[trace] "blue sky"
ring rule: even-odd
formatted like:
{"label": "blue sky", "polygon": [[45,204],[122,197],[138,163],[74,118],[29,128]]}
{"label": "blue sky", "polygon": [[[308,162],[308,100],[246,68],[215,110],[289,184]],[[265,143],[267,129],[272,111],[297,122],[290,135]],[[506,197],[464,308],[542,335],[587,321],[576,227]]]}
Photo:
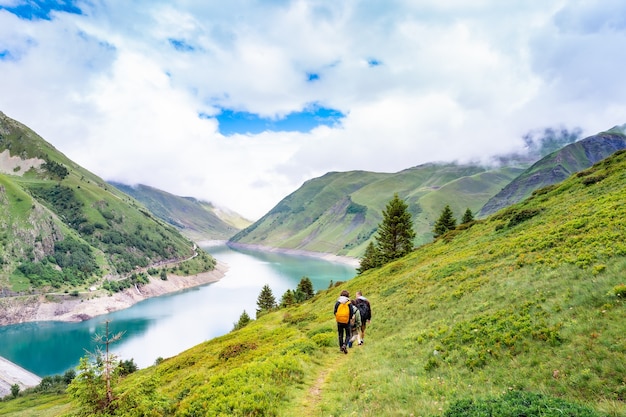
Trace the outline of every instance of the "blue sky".
{"label": "blue sky", "polygon": [[332,171],[364,170],[391,172],[432,161],[491,161],[494,155],[524,150],[524,138],[549,127],[581,130],[585,136],[626,122],[626,83],[622,50],[626,40],[626,5],[623,1],[547,0],[542,2],[486,0],[477,3],[460,0],[232,0],[228,2],[141,0],[40,1],[0,0],[0,111],[30,127],[73,160],[107,180],[147,184],[175,194],[202,198],[256,220],[307,180]]}
{"label": "blue sky", "polygon": [[[243,111],[238,111],[227,109],[220,109],[220,113],[214,116],[218,123],[219,132],[228,136],[236,134],[259,134],[266,131],[281,132],[309,132],[319,126],[332,126],[341,124],[341,119],[345,116],[341,111],[319,106],[312,106],[299,111],[293,112],[276,118],[266,117],[262,117],[254,113]],[[204,114],[200,117],[210,118],[212,117]]]}

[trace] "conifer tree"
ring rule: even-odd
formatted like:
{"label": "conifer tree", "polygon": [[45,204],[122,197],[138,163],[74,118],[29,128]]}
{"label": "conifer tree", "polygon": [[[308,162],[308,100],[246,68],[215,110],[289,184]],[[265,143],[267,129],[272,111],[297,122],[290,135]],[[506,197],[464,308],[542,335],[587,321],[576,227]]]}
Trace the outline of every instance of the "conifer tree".
{"label": "conifer tree", "polygon": [[246,311],[244,310],[240,316],[238,322],[235,323],[234,326],[233,330],[237,330],[242,328],[244,327],[252,321],[250,317]]}
{"label": "conifer tree", "polygon": [[472,212],[469,208],[467,208],[462,218],[461,223],[464,224],[469,223],[474,220],[474,216]]}
{"label": "conifer tree", "polygon": [[77,404],[84,415],[109,415],[115,406],[114,402],[116,398],[113,392],[113,386],[120,378],[120,372],[116,372],[120,362],[116,355],[112,354],[109,349],[109,345],[122,338],[123,332],[112,335],[109,331],[109,321],[105,321],[105,334],[95,336],[94,341],[105,346],[104,354],[98,347],[91,362],[88,355],[80,359],[79,372],[68,387],[67,391],[70,396]]}
{"label": "conifer tree", "polygon": [[449,230],[452,230],[456,228],[456,220],[453,215],[453,213],[449,205],[446,205],[442,211],[440,216],[434,226],[433,233],[435,238],[436,238],[444,234]]}
{"label": "conifer tree", "polygon": [[270,287],[266,283],[263,287],[257,299],[257,304],[256,317],[259,318],[263,314],[273,310],[276,308],[276,300]]}
{"label": "conifer tree", "polygon": [[297,287],[296,292],[296,301],[301,302],[313,298],[315,294],[312,282],[309,277],[303,276],[300,281]]}
{"label": "conifer tree", "polygon": [[359,267],[357,269],[357,273],[360,274],[367,270],[375,268],[380,266],[380,254],[378,249],[371,240],[366,248],[363,258],[361,258]]}
{"label": "conifer tree", "polygon": [[411,215],[408,211],[408,207],[406,203],[398,197],[397,192],[388,204],[383,212],[383,219],[382,223],[378,225],[377,245],[380,255],[380,259],[383,264],[404,256],[413,250],[413,240],[415,237]]}
{"label": "conifer tree", "polygon": [[296,301],[294,293],[291,289],[287,289],[285,293],[283,295],[279,304],[281,308],[283,308],[288,307],[293,305],[297,302]]}

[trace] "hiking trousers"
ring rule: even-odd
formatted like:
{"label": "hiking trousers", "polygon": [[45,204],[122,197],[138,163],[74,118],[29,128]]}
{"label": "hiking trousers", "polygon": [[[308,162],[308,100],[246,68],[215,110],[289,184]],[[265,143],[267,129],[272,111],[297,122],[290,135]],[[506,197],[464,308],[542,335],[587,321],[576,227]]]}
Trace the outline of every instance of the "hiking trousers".
{"label": "hiking trousers", "polygon": [[351,325],[348,323],[337,323],[338,335],[339,347],[346,346],[347,346],[351,336],[351,329],[350,331]]}

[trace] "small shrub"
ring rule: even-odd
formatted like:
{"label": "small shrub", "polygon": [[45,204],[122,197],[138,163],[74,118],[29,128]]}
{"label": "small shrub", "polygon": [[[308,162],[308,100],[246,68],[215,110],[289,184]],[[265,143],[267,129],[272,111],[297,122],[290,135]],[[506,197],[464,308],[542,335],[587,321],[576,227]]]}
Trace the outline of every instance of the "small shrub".
{"label": "small shrub", "polygon": [[317,346],[324,347],[335,347],[338,343],[337,335],[335,333],[331,333],[325,332],[327,333],[322,333],[316,334],[311,337],[311,341],[315,343]]}
{"label": "small shrub", "polygon": [[11,386],[11,393],[13,397],[13,398],[17,398],[20,392],[20,387],[18,384],[14,384],[12,385]]}
{"label": "small shrub", "polygon": [[225,347],[219,354],[219,358],[225,360],[231,359],[236,357],[250,350],[255,350],[257,347],[257,345],[253,343],[243,343],[241,344],[236,344]]}
{"label": "small shrub", "polygon": [[332,334],[336,334],[335,331],[336,331],[334,325],[333,327],[325,326],[321,326],[310,330],[306,333],[307,337],[311,338],[316,335],[319,334],[324,334],[328,333]]}
{"label": "small shrub", "polygon": [[581,182],[585,185],[588,186],[596,183],[601,181],[607,177],[604,175],[598,175],[596,176],[590,176],[583,178]]}
{"label": "small shrub", "polygon": [[315,351],[317,344],[311,340],[304,339],[296,342],[291,345],[283,351],[283,354],[294,353],[294,352],[299,353],[309,354]]}
{"label": "small shrub", "polygon": [[606,265],[602,264],[598,264],[593,267],[593,269],[592,273],[595,275],[597,275],[605,271],[606,269]]}
{"label": "small shrub", "polygon": [[285,313],[283,317],[283,322],[287,324],[289,324],[296,325],[305,323],[310,321],[311,317],[310,314],[301,314],[293,315],[289,313]]}
{"label": "small shrub", "polygon": [[558,187],[558,184],[552,184],[554,185],[549,185],[542,188],[536,190],[532,192],[533,197],[534,196],[537,196],[546,194],[555,189]]}
{"label": "small shrub", "polygon": [[517,225],[535,216],[542,211],[539,209],[523,209],[513,214],[510,219],[508,225],[509,228]]}
{"label": "small shrub", "polygon": [[439,364],[438,360],[434,357],[429,357],[425,364],[424,365],[424,370],[428,372],[439,367]]}
{"label": "small shrub", "polygon": [[613,288],[614,295],[621,298],[626,298],[626,284],[619,284]]}

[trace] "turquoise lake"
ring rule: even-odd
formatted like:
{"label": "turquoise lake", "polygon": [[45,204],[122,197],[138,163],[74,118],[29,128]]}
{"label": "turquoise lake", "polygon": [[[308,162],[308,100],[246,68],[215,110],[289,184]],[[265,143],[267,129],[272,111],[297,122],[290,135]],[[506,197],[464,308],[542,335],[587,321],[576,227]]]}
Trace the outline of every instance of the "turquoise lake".
{"label": "turquoise lake", "polygon": [[0,355],[39,376],[61,374],[77,365],[82,356],[96,349],[95,336],[104,334],[105,321],[109,321],[110,333],[124,332],[122,339],[112,346],[112,351],[124,360],[132,358],[140,368],[152,365],[156,359],[170,357],[202,342],[230,332],[244,310],[254,319],[257,298],[264,284],[269,285],[277,301],[287,289],[295,289],[303,276],[310,277],[315,290],[328,288],[330,282],[350,280],[355,274],[355,268],[349,265],[331,262],[312,257],[288,255],[247,250],[234,250],[223,245],[205,247],[216,259],[227,264],[230,269],[220,281],[180,292],[146,300],[124,310],[97,317],[80,323],[46,322],[27,323],[0,327]]}

